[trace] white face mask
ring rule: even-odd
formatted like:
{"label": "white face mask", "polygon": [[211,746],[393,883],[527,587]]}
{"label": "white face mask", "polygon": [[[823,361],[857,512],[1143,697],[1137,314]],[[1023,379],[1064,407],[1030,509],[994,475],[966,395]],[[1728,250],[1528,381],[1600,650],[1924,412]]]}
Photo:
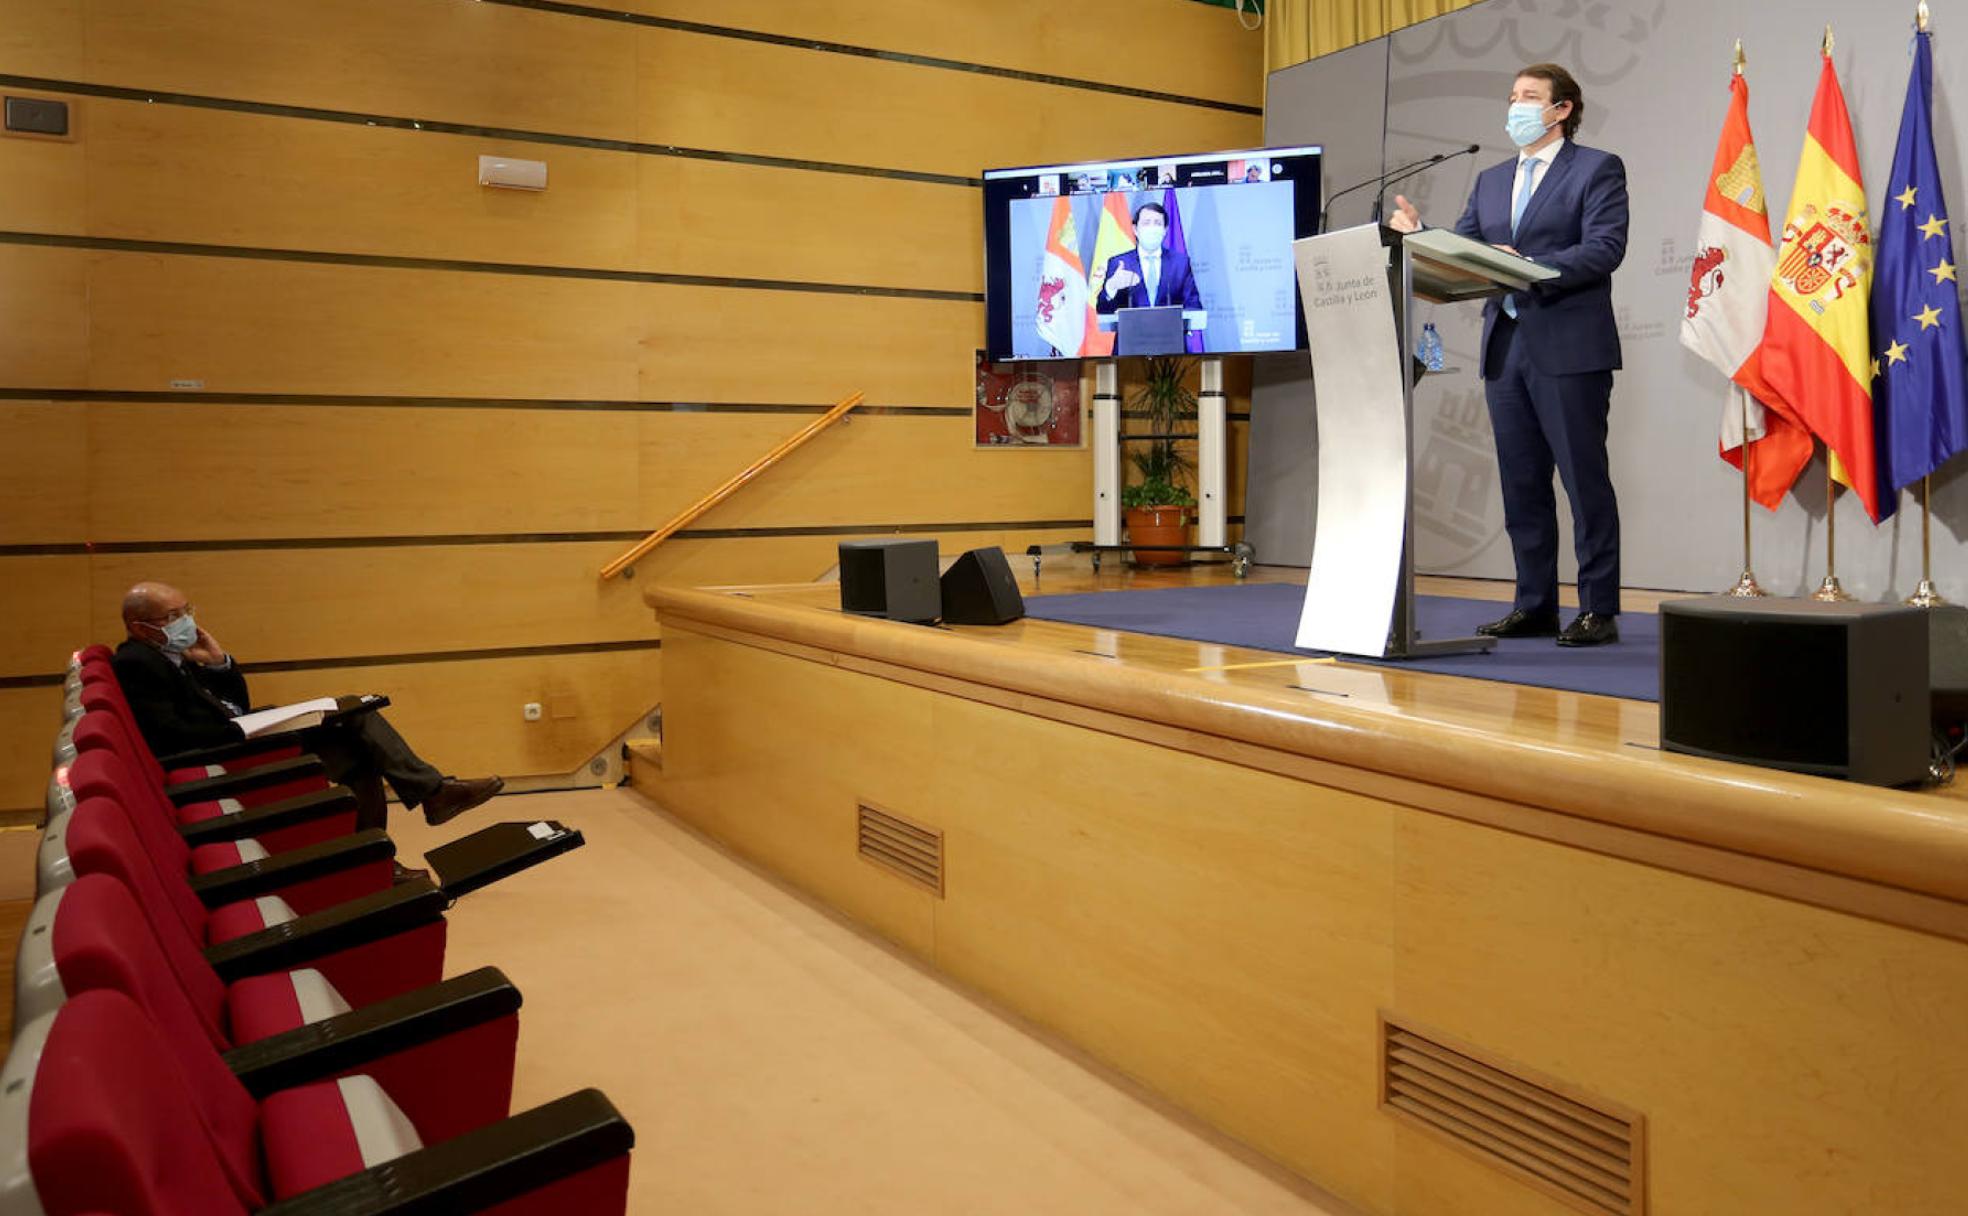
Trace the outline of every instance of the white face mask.
{"label": "white face mask", "polygon": [[164,637],[161,649],[172,654],[183,654],[198,641],[198,627],[192,615],[186,614],[161,627]]}
{"label": "white face mask", "polygon": [[1143,251],[1151,253],[1159,252],[1166,235],[1166,230],[1158,226],[1142,226],[1137,231],[1137,237],[1139,245]]}
{"label": "white face mask", "polygon": [[1550,128],[1552,124],[1545,124],[1544,112],[1552,107],[1535,102],[1517,102],[1510,105],[1505,128],[1509,137],[1517,147],[1524,148],[1536,143]]}

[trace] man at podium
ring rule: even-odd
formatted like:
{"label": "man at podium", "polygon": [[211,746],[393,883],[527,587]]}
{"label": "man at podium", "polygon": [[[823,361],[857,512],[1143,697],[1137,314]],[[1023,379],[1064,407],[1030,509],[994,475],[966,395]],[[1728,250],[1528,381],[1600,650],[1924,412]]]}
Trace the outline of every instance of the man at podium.
{"label": "man at podium", "polygon": [[[1456,231],[1557,270],[1557,277],[1486,303],[1479,365],[1496,442],[1506,526],[1516,563],[1513,611],[1477,631],[1495,637],[1556,637],[1560,646],[1591,646],[1617,642],[1620,580],[1618,515],[1606,445],[1613,373],[1622,363],[1610,292],[1610,275],[1623,261],[1628,231],[1628,199],[1623,164],[1617,156],[1574,143],[1584,108],[1580,86],[1565,68],[1551,63],[1524,67],[1514,81],[1505,126],[1520,155],[1480,173]],[[1552,480],[1555,468],[1572,508],[1581,613],[1560,632],[1557,569],[1558,526]],[[1390,226],[1411,233],[1423,225],[1415,206],[1398,194]]]}

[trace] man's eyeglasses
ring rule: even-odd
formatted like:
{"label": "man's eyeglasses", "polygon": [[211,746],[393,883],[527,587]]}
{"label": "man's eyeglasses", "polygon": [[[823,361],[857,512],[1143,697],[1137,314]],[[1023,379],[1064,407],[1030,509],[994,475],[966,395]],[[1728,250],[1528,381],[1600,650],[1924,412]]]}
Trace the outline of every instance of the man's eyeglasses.
{"label": "man's eyeglasses", "polygon": [[172,610],[162,617],[147,619],[144,623],[160,627],[169,625],[181,619],[195,614],[195,605],[188,603],[180,608]]}

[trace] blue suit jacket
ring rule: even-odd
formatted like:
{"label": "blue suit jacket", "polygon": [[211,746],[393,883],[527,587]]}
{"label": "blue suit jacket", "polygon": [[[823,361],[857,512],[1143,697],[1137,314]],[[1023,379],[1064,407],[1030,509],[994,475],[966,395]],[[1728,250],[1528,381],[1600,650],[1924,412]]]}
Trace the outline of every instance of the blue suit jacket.
{"label": "blue suit jacket", "polygon": [[[1110,299],[1103,287],[1096,302],[1096,310],[1101,313],[1112,313],[1123,307],[1179,305],[1187,309],[1200,309],[1202,305],[1187,255],[1164,250],[1161,261],[1161,278],[1153,300],[1149,299],[1146,283],[1138,282]],[[1106,271],[1108,280],[1121,269],[1129,270],[1139,278],[1143,272],[1138,250],[1129,250],[1110,259]]]}
{"label": "blue suit jacket", "polygon": [[[1622,263],[1627,242],[1629,209],[1624,167],[1618,156],[1567,141],[1545,172],[1513,237],[1510,218],[1512,195],[1519,164],[1517,157],[1479,173],[1466,210],[1454,228],[1459,234],[1491,244],[1510,245],[1525,256],[1560,272],[1558,277],[1517,294],[1519,340],[1531,365],[1541,373],[1557,375],[1607,371],[1621,367],[1621,351],[1611,299],[1610,275]],[[1499,300],[1491,299],[1485,306],[1482,352],[1483,374],[1487,376],[1490,338],[1501,313]]]}

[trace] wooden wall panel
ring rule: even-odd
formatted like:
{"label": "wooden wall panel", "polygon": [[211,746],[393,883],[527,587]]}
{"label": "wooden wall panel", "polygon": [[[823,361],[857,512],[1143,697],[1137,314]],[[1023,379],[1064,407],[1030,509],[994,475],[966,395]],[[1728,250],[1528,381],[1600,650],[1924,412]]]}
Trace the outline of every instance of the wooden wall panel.
{"label": "wooden wall panel", "polygon": [[72,80],[86,74],[84,0],[0,0],[0,65],[0,69],[13,74]]}
{"label": "wooden wall panel", "polygon": [[[1240,29],[1232,12],[1192,5],[1188,0],[1086,0],[1067,6],[1048,0],[943,0],[927,5],[898,5],[889,0],[618,0],[608,7],[705,23],[882,49],[1251,105],[1263,105],[1262,33]],[[1167,70],[1171,46],[1180,47],[1180,73]]]}
{"label": "wooden wall panel", "polygon": [[[73,144],[0,139],[0,169],[64,174],[62,181],[0,196],[2,226],[35,231],[84,231],[81,156],[88,157],[87,231],[89,235],[255,247],[969,291],[982,290],[981,213],[975,192],[949,186],[330,123],[299,122],[281,117],[75,97],[92,119],[88,140]],[[548,163],[550,188],[540,193],[487,189],[476,184],[479,154],[515,155]]]}
{"label": "wooden wall panel", "polygon": [[977,191],[937,184],[656,157],[637,158],[641,185],[640,268],[668,272],[973,292],[983,291],[982,205]]}
{"label": "wooden wall panel", "polygon": [[77,251],[31,246],[0,246],[0,282],[8,285],[0,294],[0,387],[79,388],[86,378],[90,329],[90,304],[86,261]]}
{"label": "wooden wall panel", "polygon": [[463,0],[341,0],[329,6],[305,0],[88,0],[88,80],[213,96],[606,138],[631,138],[636,90],[633,48],[620,25]]}
{"label": "wooden wall panel", "polygon": [[[89,166],[89,230],[93,235],[209,244],[621,269],[632,267],[636,246],[637,158],[626,153],[213,110],[85,98],[93,122],[86,143]],[[543,192],[491,189],[477,184],[480,154],[546,160],[550,187]]]}
{"label": "wooden wall panel", "polygon": [[[75,234],[85,231],[85,155],[95,128],[83,125],[95,116],[86,109],[88,103],[73,97],[9,88],[6,96],[53,98],[70,103],[70,130],[77,138],[68,140],[8,134],[0,135],[0,180],[7,184],[0,192],[0,229],[25,232]],[[8,70],[4,52],[0,52],[0,70]]]}
{"label": "wooden wall panel", "polygon": [[200,380],[207,391],[335,393],[767,402],[833,400],[861,388],[873,402],[960,405],[974,397],[970,360],[982,337],[982,306],[969,303],[451,272],[299,264],[251,259],[32,249],[55,256],[43,274],[79,275],[78,260],[89,256],[94,345],[90,377],[95,388],[161,390],[180,377]]}
{"label": "wooden wall panel", "polygon": [[0,620],[7,621],[7,645],[0,648],[0,678],[64,672],[70,653],[91,641],[88,559],[83,555],[0,556]]}
{"label": "wooden wall panel", "polygon": [[97,388],[161,390],[180,377],[202,380],[206,390],[629,399],[637,394],[638,292],[661,290],[627,283],[322,265],[214,257],[50,251],[90,259],[94,345],[90,377]]}
{"label": "wooden wall panel", "polygon": [[[132,541],[602,531],[637,527],[639,415],[627,412],[341,406],[291,407],[215,406],[189,402],[177,406],[89,403],[93,483],[93,540]],[[169,469],[170,494],[157,494],[158,470]],[[250,512],[227,509],[243,501],[252,503]]]}
{"label": "wooden wall panel", "polygon": [[[1091,509],[1091,463],[1085,450],[1029,451],[976,450],[970,417],[903,415],[848,416],[692,525],[705,529],[863,524],[1086,518]],[[781,416],[743,417],[697,414],[644,415],[642,517],[653,527],[745,467],[808,419]]]}
{"label": "wooden wall panel", "polygon": [[[661,701],[660,651],[653,648],[590,653],[510,657],[259,674],[252,681],[255,698],[275,703],[349,692],[380,692],[391,697],[390,720],[429,762],[456,775],[568,773],[581,764]],[[520,711],[531,700],[550,708],[540,722],[526,722]]]}
{"label": "wooden wall panel", "polygon": [[[1186,152],[1261,144],[1260,117],[967,73],[929,70],[903,63],[810,53],[795,48],[646,29],[637,31],[641,79],[665,83],[640,95],[639,140],[974,176],[988,167],[1114,155],[1117,140],[1145,151]],[[1128,134],[1152,130],[1151,140]]]}
{"label": "wooden wall panel", "polygon": [[39,810],[44,803],[46,786],[51,770],[51,750],[60,721],[61,699],[59,686],[0,689],[0,812]]}
{"label": "wooden wall panel", "polygon": [[89,490],[85,414],[66,403],[36,402],[0,402],[0,503],[0,545],[75,543],[88,539]]}

